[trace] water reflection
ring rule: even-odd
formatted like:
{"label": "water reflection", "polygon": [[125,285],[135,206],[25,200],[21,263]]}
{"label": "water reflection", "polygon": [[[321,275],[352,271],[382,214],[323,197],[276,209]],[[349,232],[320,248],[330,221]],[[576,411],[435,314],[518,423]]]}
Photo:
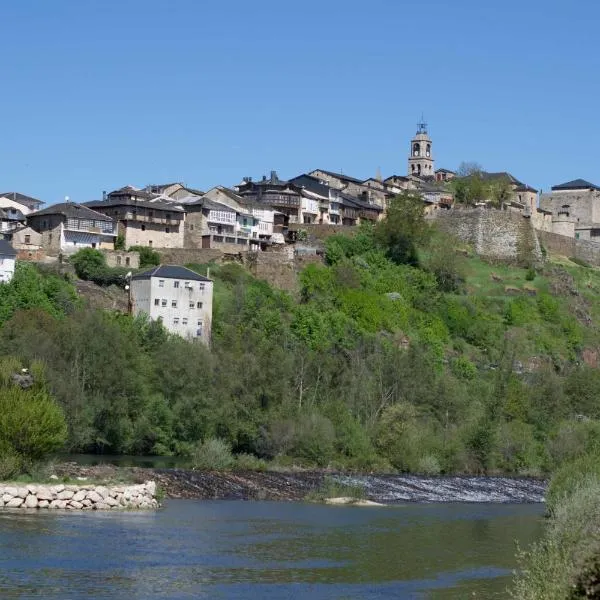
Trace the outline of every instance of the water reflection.
{"label": "water reflection", "polygon": [[502,598],[514,562],[515,540],[525,546],[539,535],[543,507],[536,505],[407,505],[383,508],[334,507],[287,503],[205,502],[180,500],[168,502],[165,509],[156,513],[0,513],[0,597],[148,599],[163,598],[375,598]]}

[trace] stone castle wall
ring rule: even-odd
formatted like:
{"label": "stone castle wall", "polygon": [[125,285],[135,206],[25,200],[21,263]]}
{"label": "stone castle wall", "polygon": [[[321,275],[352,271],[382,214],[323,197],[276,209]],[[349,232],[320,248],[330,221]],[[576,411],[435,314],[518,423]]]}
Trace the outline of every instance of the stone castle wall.
{"label": "stone castle wall", "polygon": [[30,484],[26,485],[6,483],[0,485],[0,510],[7,509],[52,509],[85,510],[154,509],[160,507],[156,495],[156,486],[154,482],[149,481],[143,484],[115,486],[87,485],[44,485]]}
{"label": "stone castle wall", "polygon": [[539,246],[534,228],[530,220],[518,213],[511,211],[503,211],[484,208],[456,208],[446,211],[438,211],[433,214],[432,218],[440,229],[457,237],[461,240],[472,245],[476,253],[485,258],[519,264],[528,264],[541,259]]}

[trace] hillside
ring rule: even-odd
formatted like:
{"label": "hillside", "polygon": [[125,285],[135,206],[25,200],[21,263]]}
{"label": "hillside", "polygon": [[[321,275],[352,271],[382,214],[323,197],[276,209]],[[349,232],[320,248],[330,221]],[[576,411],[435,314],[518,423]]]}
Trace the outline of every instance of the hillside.
{"label": "hillside", "polygon": [[[45,363],[49,387],[66,412],[69,429],[69,451],[189,455],[201,463],[209,450],[227,454],[229,448],[252,466],[260,458],[285,466],[291,464],[364,470],[392,470],[429,473],[512,473],[542,475],[587,447],[599,432],[600,372],[596,367],[600,345],[598,296],[600,272],[565,260],[549,260],[541,270],[487,264],[456,241],[419,225],[411,228],[391,222],[348,238],[337,234],[326,241],[326,265],[310,264],[299,275],[299,294],[291,295],[254,278],[238,264],[210,265],[215,284],[212,351],[167,334],[160,325],[109,310],[81,309],[71,282],[22,264],[12,284],[0,288],[0,353],[17,357],[25,366],[36,359]],[[204,273],[206,265],[189,265]]]}

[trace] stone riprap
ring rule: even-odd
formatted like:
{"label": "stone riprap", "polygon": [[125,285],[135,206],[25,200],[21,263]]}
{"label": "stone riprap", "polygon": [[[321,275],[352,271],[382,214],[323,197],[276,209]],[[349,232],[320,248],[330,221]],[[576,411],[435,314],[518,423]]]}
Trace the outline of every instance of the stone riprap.
{"label": "stone riprap", "polygon": [[156,497],[156,484],[152,481],[148,481],[142,484],[105,486],[90,484],[29,484],[25,485],[8,483],[0,484],[0,510],[7,509],[50,509],[85,510],[108,510],[131,509],[135,510],[154,509],[159,508],[159,503]]}

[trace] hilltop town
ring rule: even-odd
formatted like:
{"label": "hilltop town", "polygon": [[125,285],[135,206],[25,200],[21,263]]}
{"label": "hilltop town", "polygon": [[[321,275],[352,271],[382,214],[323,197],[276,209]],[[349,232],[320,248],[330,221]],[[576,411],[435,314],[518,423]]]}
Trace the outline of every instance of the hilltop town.
{"label": "hilltop town", "polygon": [[[426,218],[436,219],[454,235],[473,244],[478,255],[518,261],[524,251],[539,254],[541,245],[560,248],[569,256],[580,256],[595,264],[600,258],[600,249],[594,245],[600,234],[600,216],[596,201],[600,196],[600,187],[581,179],[555,185],[544,195],[508,172],[487,172],[476,165],[463,164],[457,171],[435,167],[433,143],[425,123],[421,121],[409,145],[406,174],[362,178],[318,168],[283,181],[274,170],[258,179],[245,175],[233,186],[217,185],[206,192],[180,183],[129,185],[102,194],[101,199],[81,202],[68,201],[45,207],[43,201],[15,191],[0,193],[0,248],[1,260],[0,281],[10,281],[17,260],[38,262],[61,261],[85,248],[103,251],[108,267],[139,268],[139,254],[132,249],[149,248],[164,254],[165,262],[181,265],[187,262],[204,262],[207,256],[281,252],[290,247],[296,252],[316,252],[315,248],[303,243],[309,231],[324,237],[368,223],[382,221],[392,200],[403,193],[421,197]],[[212,295],[210,278],[189,274],[179,267],[175,285],[191,290],[195,278],[203,295],[195,300],[139,291],[146,286],[136,274],[131,281],[133,313],[145,312],[153,318],[162,317],[166,327],[187,337],[210,337]],[[163,277],[176,272],[164,270],[145,278],[164,288]],[[195,310],[182,312],[182,304]]]}

